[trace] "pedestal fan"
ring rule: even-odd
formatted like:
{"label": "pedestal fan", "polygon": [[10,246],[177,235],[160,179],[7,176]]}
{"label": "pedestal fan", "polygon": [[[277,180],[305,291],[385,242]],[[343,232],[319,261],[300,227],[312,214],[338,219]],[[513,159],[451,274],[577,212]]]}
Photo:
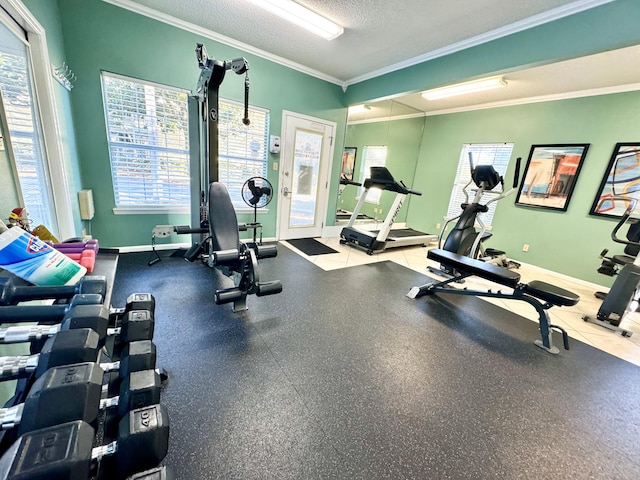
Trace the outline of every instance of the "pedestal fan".
{"label": "pedestal fan", "polygon": [[248,179],[244,184],[242,188],[242,197],[246,204],[254,209],[254,219],[253,223],[247,225],[248,228],[253,228],[253,242],[256,243],[256,232],[257,228],[261,228],[261,224],[257,222],[257,212],[258,208],[262,208],[269,204],[272,199],[273,193],[273,188],[269,181],[265,178],[257,176]]}

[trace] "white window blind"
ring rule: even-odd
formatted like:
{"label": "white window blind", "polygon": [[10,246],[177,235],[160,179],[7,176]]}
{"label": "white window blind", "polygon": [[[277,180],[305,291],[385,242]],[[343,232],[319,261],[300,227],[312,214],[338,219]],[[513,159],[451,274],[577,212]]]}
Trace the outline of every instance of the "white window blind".
{"label": "white window blind", "polygon": [[102,77],[104,101],[116,207],[188,207],[190,203],[189,149],[188,132],[187,91],[159,85],[103,72]]}
{"label": "white window blind", "polygon": [[244,106],[240,103],[219,99],[219,106],[218,141],[219,155],[218,180],[227,187],[233,204],[236,209],[249,207],[242,198],[242,185],[251,177],[258,176],[266,178],[267,174],[267,140],[269,129],[269,110],[253,107],[249,108],[250,125],[246,126],[242,122],[244,115]]}
{"label": "white window blind", "polygon": [[[386,166],[387,146],[364,146],[363,150],[362,175],[362,182],[371,176],[371,167],[376,166]],[[367,196],[366,201],[367,202],[378,204],[380,200],[381,190],[376,188],[371,188]],[[359,190],[359,195],[363,194],[364,188],[360,187]]]}
{"label": "white window blind", "polygon": [[[503,177],[506,172],[513,148],[513,143],[494,143],[492,144],[464,144],[460,154],[455,180],[451,195],[448,209],[447,218],[455,217],[461,213],[461,204],[465,202],[463,187],[470,181],[471,177],[469,158],[469,153],[472,154],[474,165],[492,165]],[[487,226],[491,225],[498,201],[489,205],[489,212],[482,214],[482,221]],[[477,189],[473,183],[468,187],[469,201],[473,201],[473,196]],[[481,201],[483,204],[496,194],[489,193],[485,193],[482,197]]]}

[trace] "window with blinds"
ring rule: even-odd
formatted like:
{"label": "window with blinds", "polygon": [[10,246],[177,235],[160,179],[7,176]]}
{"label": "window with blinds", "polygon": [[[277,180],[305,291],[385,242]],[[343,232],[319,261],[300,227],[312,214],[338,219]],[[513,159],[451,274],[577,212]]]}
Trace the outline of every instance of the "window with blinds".
{"label": "window with blinds", "polygon": [[268,153],[267,151],[269,126],[269,110],[253,107],[249,108],[250,125],[243,125],[244,107],[242,103],[219,99],[218,141],[219,157],[218,178],[227,188],[233,204],[236,209],[248,207],[242,198],[242,185],[251,177],[258,176],[266,178]]}
{"label": "window with blinds", "polygon": [[102,72],[102,81],[114,193],[116,207],[190,207],[189,143],[187,100],[187,91]]}
{"label": "window with blinds", "polygon": [[[450,200],[447,214],[447,218],[455,217],[461,213],[461,204],[465,202],[465,198],[463,188],[471,179],[469,156],[470,152],[473,159],[474,165],[488,164],[493,166],[503,177],[505,175],[509,162],[513,148],[513,143],[495,143],[493,144],[464,144],[460,154],[455,180]],[[482,221],[488,228],[491,224],[498,201],[489,205],[489,212],[482,214]],[[469,201],[472,201],[476,189],[473,182],[468,189]],[[487,191],[482,197],[481,202],[484,203],[496,194]]]}
{"label": "window with blinds", "polygon": [[28,51],[27,47],[14,36],[8,28],[0,23],[0,90],[7,128],[19,183],[19,188],[25,205],[13,205],[2,214],[4,215],[14,207],[25,206],[27,209],[32,227],[42,224],[54,232],[58,229],[54,215],[49,176],[47,171],[38,106],[33,89]]}
{"label": "window with blinds", "polygon": [[[363,150],[362,175],[362,182],[371,176],[371,167],[376,166],[386,166],[387,146],[364,146]],[[378,204],[380,200],[381,190],[373,187],[369,192],[365,201],[369,203],[373,203]],[[360,186],[359,191],[359,195],[363,194],[364,188]]]}

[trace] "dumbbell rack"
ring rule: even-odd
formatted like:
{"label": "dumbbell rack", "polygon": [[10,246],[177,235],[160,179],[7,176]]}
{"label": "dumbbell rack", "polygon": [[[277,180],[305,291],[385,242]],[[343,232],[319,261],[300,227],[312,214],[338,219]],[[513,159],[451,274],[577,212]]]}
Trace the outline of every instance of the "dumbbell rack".
{"label": "dumbbell rack", "polygon": [[[115,457],[104,456],[93,465],[91,476],[87,477],[92,480],[111,479],[169,479],[174,477],[161,466],[152,467],[148,474],[128,472],[130,476],[119,472]],[[118,409],[110,409],[106,408],[101,410],[95,423],[95,434],[92,447],[96,447],[108,450],[105,446],[118,439]],[[118,259],[118,251],[102,249],[96,257],[92,275],[103,275],[106,279],[106,288],[102,304],[110,306]],[[115,336],[106,337],[104,347],[100,353],[99,362],[114,362],[120,360],[123,348],[116,340]],[[34,381],[33,374],[29,377],[18,380],[14,395],[3,407],[10,407],[24,402]],[[119,392],[119,383],[118,372],[105,372],[103,380],[103,399],[118,396]],[[17,439],[16,433],[9,430],[0,432],[0,456],[4,454]],[[11,274],[0,269],[0,276],[11,276]],[[142,470],[151,468],[147,464]]]}

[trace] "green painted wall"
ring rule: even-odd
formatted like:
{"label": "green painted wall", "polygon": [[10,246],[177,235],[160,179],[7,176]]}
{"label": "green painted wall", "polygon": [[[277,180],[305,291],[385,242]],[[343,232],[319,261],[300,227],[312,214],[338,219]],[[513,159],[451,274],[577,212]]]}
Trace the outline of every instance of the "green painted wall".
{"label": "green painted wall", "polygon": [[429,88],[524,68],[640,44],[640,31],[637,27],[637,20],[640,16],[640,2],[636,0],[616,0],[610,3],[563,18],[477,46],[349,86],[345,96],[345,104],[351,105],[408,92],[415,92]]}
{"label": "green painted wall", "polygon": [[[80,167],[84,187],[93,189],[96,211],[96,215],[92,223],[92,234],[105,246],[149,245],[152,228],[158,224],[189,224],[189,215],[113,215],[114,202],[99,74],[102,70],[191,90],[195,88],[200,72],[194,52],[197,42],[203,43],[212,57],[223,59],[245,56],[249,62],[251,85],[250,104],[269,109],[271,113],[270,133],[280,135],[282,110],[298,112],[338,123],[336,144],[342,146],[347,111],[342,105],[342,89],[337,86],[193,34],[97,0],[63,0],[59,4],[67,61],[78,77],[72,95],[73,116],[75,124]],[[228,74],[220,88],[220,97],[238,101],[243,101],[243,77]],[[274,237],[277,206],[275,200],[269,206],[269,213],[258,218],[264,225],[264,236]],[[272,164],[279,161],[278,155],[269,158],[269,179],[277,189],[278,178]],[[338,146],[335,157],[334,176],[337,184],[341,151]],[[175,242],[189,241],[183,236],[170,239]],[[332,196],[334,210],[337,194],[337,185]],[[239,221],[249,221],[250,215],[240,216]]]}
{"label": "green painted wall", "polygon": [[[357,147],[356,172],[360,174],[363,162],[363,146],[388,146],[386,167],[397,181],[402,180],[407,186],[411,188],[421,145],[422,135],[424,124],[424,117],[417,118],[371,123],[348,125],[345,146]],[[395,194],[391,192],[383,192],[379,204],[364,203],[361,213],[380,220],[384,220],[395,198]],[[339,208],[349,211],[353,211],[356,205],[358,188],[354,186],[346,186],[340,199]],[[405,222],[408,208],[414,196],[409,195],[396,218],[396,222]],[[382,214],[373,212],[374,207],[378,209],[382,208]],[[357,175],[354,180],[361,182],[365,179]]]}
{"label": "green painted wall", "polygon": [[[591,143],[567,211],[563,212],[515,206],[515,194],[499,203],[493,223],[493,236],[489,246],[505,250],[515,259],[600,284],[610,284],[610,278],[597,274],[599,252],[605,247],[614,251],[623,250],[611,242],[610,235],[615,223],[612,219],[588,215],[616,142],[640,142],[640,91],[608,95],[427,117],[414,185],[426,194],[421,197],[413,198],[406,219],[414,228],[434,232],[437,223],[442,223],[446,212],[462,143],[513,142],[515,146],[506,178],[512,179],[516,157],[523,157],[523,170],[532,144],[577,143]],[[531,245],[528,253],[521,252],[524,243]]]}

